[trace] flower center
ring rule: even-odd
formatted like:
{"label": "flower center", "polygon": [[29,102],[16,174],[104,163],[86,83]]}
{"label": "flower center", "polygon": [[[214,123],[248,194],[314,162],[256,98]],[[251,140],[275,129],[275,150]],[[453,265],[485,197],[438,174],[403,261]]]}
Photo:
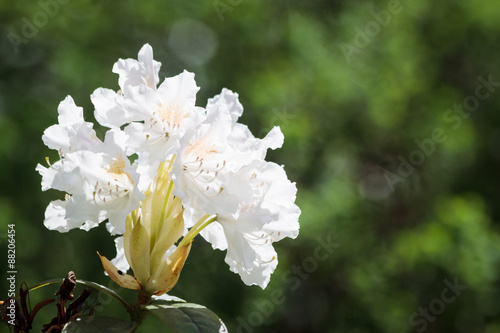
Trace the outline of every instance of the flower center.
{"label": "flower center", "polygon": [[127,195],[134,185],[133,181],[129,174],[124,170],[126,166],[125,159],[120,155],[113,159],[105,168],[107,175],[106,179],[101,180],[101,182],[97,181],[94,186],[93,197],[95,203],[107,203],[117,198],[121,198]]}
{"label": "flower center", "polygon": [[172,102],[165,104],[160,103],[157,109],[153,114],[153,117],[149,121],[149,127],[155,134],[151,140],[149,134],[146,135],[147,140],[152,144],[163,140],[167,141],[172,133],[176,131],[181,127],[188,116],[188,112],[184,110],[182,104]]}
{"label": "flower center", "polygon": [[214,153],[217,153],[217,149],[216,151],[215,146],[207,137],[205,137],[200,140],[186,148],[185,155],[187,156],[196,157],[196,160],[202,160]]}
{"label": "flower center", "polygon": [[181,126],[184,120],[188,115],[184,109],[183,111],[182,105],[172,102],[165,105],[160,104],[157,110],[157,114],[162,122],[166,122],[170,125],[176,126]]}
{"label": "flower center", "polygon": [[190,175],[193,182],[204,191],[206,195],[215,196],[219,194],[222,190],[220,181],[216,181],[220,171],[226,166],[226,161],[218,157],[219,152],[216,148],[215,144],[211,141],[209,136],[206,136],[187,147],[183,155],[184,159],[183,168]]}
{"label": "flower center", "polygon": [[120,154],[119,156],[115,158],[107,165],[106,169],[109,175],[113,177],[119,177],[127,173],[124,171],[126,164],[124,159]]}

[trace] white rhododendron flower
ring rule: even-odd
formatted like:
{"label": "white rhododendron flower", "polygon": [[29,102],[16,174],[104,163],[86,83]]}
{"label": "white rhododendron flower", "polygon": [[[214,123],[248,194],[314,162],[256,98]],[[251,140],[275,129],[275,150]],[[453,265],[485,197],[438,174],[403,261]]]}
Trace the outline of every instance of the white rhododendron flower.
{"label": "white rhododendron flower", "polygon": [[139,61],[131,59],[121,59],[114,65],[113,72],[119,74],[119,81],[120,91],[116,92],[110,89],[99,88],[91,95],[91,99],[95,107],[95,116],[99,123],[105,126],[112,127],[118,127],[135,119],[137,111],[135,101],[128,98],[131,94],[136,94],[138,90],[155,90],[159,80],[158,74],[161,64],[153,60],[153,52],[151,46],[147,44],[141,48],[138,55]]}
{"label": "white rhododendron flower", "polygon": [[227,243],[227,253],[225,261],[233,272],[238,273],[246,284],[257,284],[265,288],[277,264],[277,255],[271,243],[287,237],[294,238],[298,235],[299,226],[298,219],[301,210],[294,204],[296,193],[296,186],[288,180],[282,167],[277,164],[256,159],[252,164],[241,169],[228,184],[227,193],[238,198],[239,208],[235,214],[220,213],[216,217],[223,229],[207,227],[204,231],[213,244],[224,244],[223,238]]}
{"label": "white rhododendron flower", "polygon": [[[124,149],[125,137],[123,133],[115,130],[111,130],[106,133],[104,142],[97,141],[92,145],[75,143],[73,146],[61,141],[61,145],[70,147],[67,152],[60,148],[63,153],[60,160],[48,167],[44,167],[39,164],[36,169],[42,176],[42,190],[56,189],[66,193],[65,201],[57,200],[51,203],[46,210],[45,218],[45,224],[47,228],[64,232],[77,227],[87,230],[108,219],[110,225],[109,229],[112,234],[124,233],[124,222],[127,215],[136,208],[144,196],[135,185],[138,180],[138,175],[127,158]],[[72,133],[71,128],[67,127],[67,132]],[[84,149],[74,151],[77,146]]]}
{"label": "white rhododendron flower", "polygon": [[159,86],[157,90],[145,89],[143,93],[132,96],[137,102],[137,112],[136,121],[129,124],[124,130],[130,139],[127,141],[129,152],[138,154],[139,158],[138,163],[140,172],[142,176],[140,187],[146,189],[154,178],[159,164],[168,159],[177,152],[181,140],[191,128],[203,119],[205,113],[203,109],[195,106],[196,93],[199,89],[194,79],[194,74],[185,71],[172,78],[168,78]]}
{"label": "white rhododendron flower", "polygon": [[91,123],[84,121],[82,108],[76,106],[72,98],[68,96],[59,104],[58,111],[59,115],[58,118],[59,124],[53,125],[46,129],[42,138],[43,142],[50,148],[58,151],[61,156],[72,151],[87,150],[92,151],[96,151],[102,142],[98,139]]}
{"label": "white rhododendron flower", "polygon": [[[148,226],[164,223],[153,220],[156,213],[146,199],[164,177],[168,177],[169,191],[182,206],[183,232],[177,245],[168,244],[172,249],[186,248],[197,234],[201,234],[214,248],[227,251],[225,260],[232,271],[240,275],[245,284],[266,287],[278,262],[273,243],[286,237],[295,238],[298,234],[300,209],[295,205],[296,185],[289,181],[283,167],[265,160],[267,150],[281,147],[285,138],[278,126],[274,128],[262,139],[255,138],[246,125],[237,122],[244,111],[237,94],[225,88],[220,94],[208,100],[205,108],[196,106],[196,95],[199,89],[193,74],[186,71],[161,81],[159,77],[160,63],[154,60],[152,47],[146,43],[139,52],[138,59],[121,59],[113,66],[113,72],[118,74],[119,91],[97,88],[91,96],[95,109],[95,118],[101,125],[109,128],[103,141],[96,137],[92,124],[84,121],[83,110],[75,105],[70,96],[59,105],[59,124],[48,127],[42,139],[48,147],[59,152],[60,160],[46,167],[38,165],[37,170],[42,176],[42,190],[55,189],[65,193],[65,199],[52,201],[46,209],[45,224],[48,228],[64,232],[74,228],[89,229],[106,220],[108,229],[113,234],[125,234],[126,240],[131,230],[130,219],[141,225],[147,220]],[[143,267],[138,256],[130,256],[127,249],[134,248],[137,253],[142,253],[142,244],[133,244],[120,237],[115,240],[117,255],[113,261],[100,257],[111,277],[146,294],[155,294],[170,288],[153,286],[147,279],[148,274],[158,274]],[[139,284],[129,274],[123,282],[117,272],[127,271],[131,266]],[[161,220],[172,224],[171,211],[162,209]],[[157,242],[156,237],[165,237],[161,233],[150,240]]]}
{"label": "white rhododendron flower", "polygon": [[159,80],[159,71],[162,63],[153,60],[153,52],[152,48],[149,44],[145,44],[140,50],[138,54],[138,61],[131,59],[120,59],[113,67],[113,72],[119,75],[119,86],[126,94],[129,87],[144,85],[155,90]]}

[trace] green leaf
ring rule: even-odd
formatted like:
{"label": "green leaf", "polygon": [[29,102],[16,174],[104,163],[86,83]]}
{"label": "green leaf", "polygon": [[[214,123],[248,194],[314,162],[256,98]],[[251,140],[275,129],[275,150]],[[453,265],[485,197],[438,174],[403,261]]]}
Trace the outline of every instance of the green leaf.
{"label": "green leaf", "polygon": [[148,310],[174,331],[177,333],[208,333],[227,332],[227,328],[219,317],[209,309],[201,305],[190,303],[177,303],[169,305],[161,302],[154,302],[150,305],[144,306],[144,308]]}
{"label": "green leaf", "polygon": [[187,303],[185,300],[173,295],[165,294],[164,294],[160,296],[152,296],[153,302],[152,300],[152,304],[156,305],[160,304],[164,304],[171,305],[175,303]]}
{"label": "green leaf", "polygon": [[132,332],[132,331],[136,323],[132,322],[123,320],[117,318],[91,315],[92,316],[82,316],[75,319],[67,323],[63,329],[62,333],[94,333],[98,332],[103,333],[123,333]]}

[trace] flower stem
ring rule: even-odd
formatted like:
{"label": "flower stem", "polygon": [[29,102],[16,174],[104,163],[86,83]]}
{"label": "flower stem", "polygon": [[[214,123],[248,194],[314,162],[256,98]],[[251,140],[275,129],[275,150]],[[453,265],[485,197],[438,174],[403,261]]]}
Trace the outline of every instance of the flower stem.
{"label": "flower stem", "polygon": [[78,283],[91,287],[107,294],[111,296],[121,303],[127,310],[130,313],[132,309],[129,303],[128,303],[118,294],[114,291],[106,287],[94,282],[90,281],[81,280],[77,280],[77,284]]}
{"label": "flower stem", "polygon": [[[76,279],[76,282],[93,288],[109,295],[114,298],[122,304],[130,314],[132,310],[131,306],[122,298],[118,294],[112,290],[97,283],[89,281]],[[29,287],[29,291],[35,290],[51,284],[57,283],[61,283],[65,279],[51,279],[40,283],[33,286]]]}
{"label": "flower stem", "polygon": [[136,304],[136,305],[134,306],[139,307],[142,305],[147,305],[152,302],[152,298],[150,294],[147,294],[142,291],[139,291]]}
{"label": "flower stem", "polygon": [[147,305],[151,303],[152,299],[151,295],[143,292],[144,291],[139,291],[136,304],[132,307],[132,311],[130,312],[131,318],[131,320],[135,322],[136,323],[133,329],[128,333],[131,333],[136,332],[139,327],[142,323],[148,314],[148,311],[143,308],[142,305]]}

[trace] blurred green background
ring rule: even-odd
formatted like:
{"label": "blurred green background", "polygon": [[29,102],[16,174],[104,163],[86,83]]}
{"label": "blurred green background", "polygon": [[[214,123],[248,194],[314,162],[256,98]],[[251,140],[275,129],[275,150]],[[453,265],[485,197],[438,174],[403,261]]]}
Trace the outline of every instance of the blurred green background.
{"label": "blurred green background", "polygon": [[[7,224],[16,223],[18,283],[24,281],[31,285],[50,278],[62,278],[72,269],[78,277],[114,287],[104,274],[95,251],[114,257],[114,243],[103,225],[87,233],[78,229],[65,234],[45,229],[42,223],[46,204],[62,195],[56,191],[42,192],[35,166],[49,156],[55,160],[57,155],[42,144],[42,131],[57,121],[57,104],[69,94],[85,109],[86,120],[93,121],[93,107],[88,96],[98,87],[118,89],[117,76],[110,71],[117,58],[135,58],[142,44],[151,43],[157,60],[163,63],[159,78],[176,75],[184,69],[195,73],[200,90],[196,104],[201,106],[224,87],[238,92],[245,111],[241,120],[259,137],[278,124],[286,136],[283,148],[269,153],[269,159],[284,165],[291,181],[297,181],[301,231],[296,241],[287,239],[275,244],[280,262],[267,289],[245,286],[224,262],[225,252],[213,251],[202,238],[197,240],[173,294],[210,308],[226,322],[230,332],[464,332],[500,333],[499,275],[500,271],[500,172],[500,5],[494,1],[465,0],[459,1],[402,0],[380,1],[252,1],[236,0],[184,1],[0,0],[0,256],[5,264],[7,255]],[[118,303],[101,296],[93,301],[99,313],[127,317]],[[41,312],[37,325],[48,322],[55,313],[51,304]],[[32,301],[51,296],[57,285],[34,292]],[[149,317],[139,332],[158,332],[156,319]],[[323,251],[320,261],[316,247],[329,241],[336,244],[327,255]],[[132,303],[134,294],[119,289],[119,293]],[[2,276],[1,295],[6,295],[7,283]]]}

